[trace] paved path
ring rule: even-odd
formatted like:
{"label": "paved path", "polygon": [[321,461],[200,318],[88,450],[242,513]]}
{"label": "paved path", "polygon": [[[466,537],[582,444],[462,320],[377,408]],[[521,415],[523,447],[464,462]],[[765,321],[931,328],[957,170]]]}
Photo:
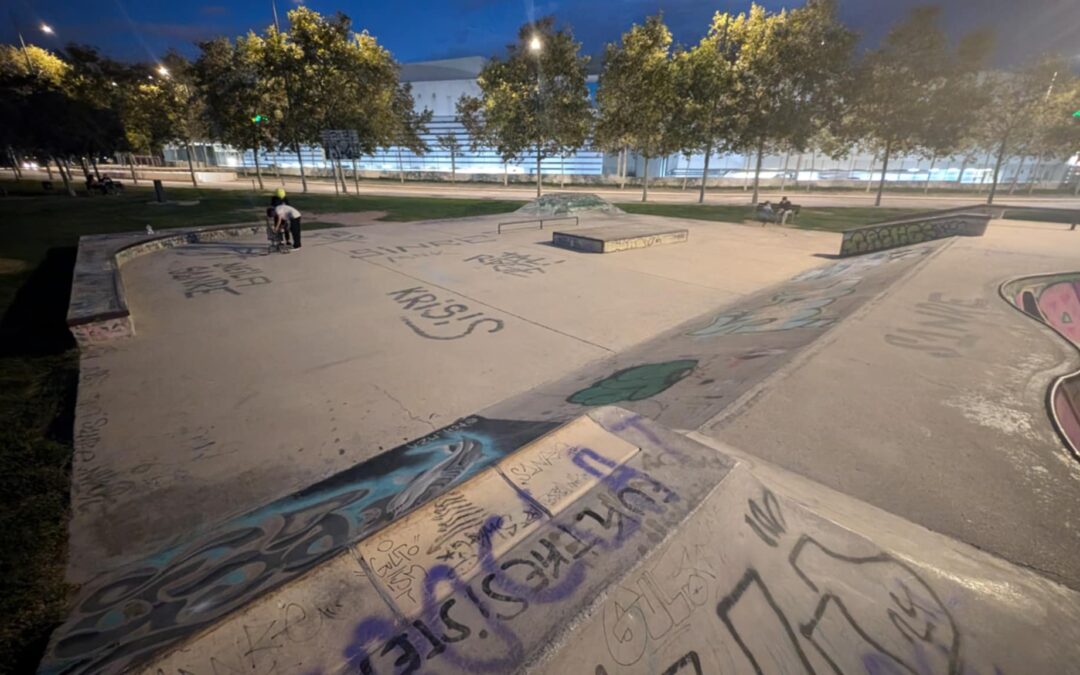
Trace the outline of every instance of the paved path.
{"label": "paved path", "polygon": [[[527,201],[536,197],[535,184],[512,184],[506,187],[490,183],[401,183],[391,180],[361,182],[361,195],[499,199]],[[783,194],[798,204],[817,207],[832,206],[873,206],[876,193],[862,190],[840,191],[809,191],[804,188],[789,188],[782,194],[777,188],[762,189],[760,199],[778,201]],[[887,189],[883,199],[882,207],[940,209],[985,202],[986,192],[963,195],[891,193]],[[641,189],[629,186],[623,189],[611,186],[568,186],[564,188],[545,184],[544,192],[577,192],[594,193],[614,203],[641,202]],[[1080,196],[1028,196],[1021,191],[1009,196],[1007,189],[998,192],[997,202],[1014,205],[1068,208],[1080,208]],[[698,190],[650,187],[649,201],[654,203],[697,204]],[[706,204],[750,204],[751,191],[725,190],[707,193]],[[253,190],[252,179],[240,177],[237,181],[201,184],[203,189]],[[321,194],[335,194],[333,182],[318,180],[308,180],[309,192]],[[289,178],[284,182],[288,192],[299,193],[303,189],[299,178]],[[181,176],[174,181],[164,181],[166,186],[185,188],[191,187],[191,181]],[[280,181],[266,176],[262,193],[268,192],[282,185]],[[349,184],[349,194],[354,194],[353,184]],[[38,179],[46,179],[45,173],[41,173]]]}

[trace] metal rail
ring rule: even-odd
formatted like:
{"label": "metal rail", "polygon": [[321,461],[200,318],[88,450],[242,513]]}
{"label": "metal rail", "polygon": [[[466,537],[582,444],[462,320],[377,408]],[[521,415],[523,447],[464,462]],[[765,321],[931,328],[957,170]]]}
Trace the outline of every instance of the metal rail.
{"label": "metal rail", "polygon": [[540,218],[502,222],[498,224],[497,230],[498,234],[501,234],[503,225],[511,225],[518,224],[539,222],[539,229],[543,229],[544,221],[549,222],[563,220],[574,220],[576,225],[580,224],[579,216],[560,216],[562,217]]}

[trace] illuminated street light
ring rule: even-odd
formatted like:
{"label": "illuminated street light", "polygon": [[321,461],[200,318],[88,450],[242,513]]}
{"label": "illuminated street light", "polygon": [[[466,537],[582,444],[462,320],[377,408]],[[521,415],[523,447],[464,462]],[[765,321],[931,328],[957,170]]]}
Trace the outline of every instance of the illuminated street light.
{"label": "illuminated street light", "polygon": [[164,77],[168,77],[169,76],[169,72],[167,68],[163,65],[159,65],[157,69],[157,71],[160,75]]}
{"label": "illuminated street light", "polygon": [[539,36],[533,36],[530,41],[529,46],[530,50],[534,52],[539,52],[542,48],[542,43]]}
{"label": "illuminated street light", "polygon": [[49,35],[53,35],[54,31],[52,27],[45,23],[40,24],[40,30],[44,33]]}

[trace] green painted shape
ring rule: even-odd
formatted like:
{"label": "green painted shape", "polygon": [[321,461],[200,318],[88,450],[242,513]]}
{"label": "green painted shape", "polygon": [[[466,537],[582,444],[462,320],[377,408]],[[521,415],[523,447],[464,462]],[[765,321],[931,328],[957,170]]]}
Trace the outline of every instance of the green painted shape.
{"label": "green painted shape", "polygon": [[699,362],[693,359],[685,359],[666,362],[640,365],[618,371],[567,398],[567,402],[589,406],[609,405],[625,401],[635,401],[647,399],[664,391],[689,375]]}

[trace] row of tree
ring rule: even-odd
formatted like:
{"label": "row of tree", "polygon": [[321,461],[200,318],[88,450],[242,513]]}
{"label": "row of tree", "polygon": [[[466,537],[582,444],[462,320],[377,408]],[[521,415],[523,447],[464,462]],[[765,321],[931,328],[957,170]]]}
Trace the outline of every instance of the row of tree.
{"label": "row of tree", "polygon": [[495,146],[506,161],[534,153],[537,159],[574,152],[591,136],[596,146],[619,155],[619,174],[625,178],[627,158],[633,152],[643,158],[642,200],[647,200],[649,159],[677,154],[705,154],[699,201],[703,201],[709,160],[714,153],[736,152],[756,156],[753,199],[756,204],[763,156],[772,153],[800,154],[813,148],[837,160],[856,151],[873,151],[881,164],[877,200],[879,204],[890,159],[899,154],[920,153],[932,160],[962,155],[970,159],[982,148],[995,155],[991,202],[1003,161],[1011,156],[1034,157],[1039,162],[1070,157],[1080,148],[1080,122],[1071,115],[1080,105],[1080,83],[1063,60],[1047,57],[1009,72],[986,70],[993,36],[976,31],[953,43],[941,27],[938,7],[919,7],[890,31],[877,49],[855,58],[856,35],[838,21],[833,0],[810,0],[803,8],[772,13],[754,4],[746,14],[716,13],[706,35],[692,47],[676,47],[660,15],[633,27],[605,51],[594,110],[585,104],[588,61],[567,29],[557,30],[550,19],[524,27],[504,58],[490,61],[479,78],[481,96],[462,98],[457,110],[475,144]]}
{"label": "row of tree", "polygon": [[[890,160],[898,154],[919,153],[931,159],[994,153],[992,201],[1003,161],[1017,155],[1040,162],[1068,157],[1080,146],[1080,121],[1070,114],[1080,106],[1080,83],[1065,62],[1047,56],[1010,72],[987,69],[993,37],[979,31],[952,42],[941,27],[939,8],[919,7],[887,34],[877,49],[856,56],[857,36],[838,20],[834,0],[809,0],[803,8],[772,13],[755,4],[744,14],[716,13],[705,36],[694,46],[676,46],[661,16],[649,17],[606,48],[594,105],[587,87],[588,60],[570,31],[548,18],[524,25],[504,56],[490,59],[478,77],[480,95],[461,97],[456,110],[469,138],[446,134],[437,140],[455,159],[463,143],[496,149],[505,163],[535,157],[538,195],[543,159],[571,154],[589,144],[618,155],[618,172],[624,181],[631,154],[643,158],[642,200],[648,199],[648,160],[677,154],[706,156],[699,200],[703,200],[709,161],[714,154],[736,152],[756,157],[753,198],[756,204],[763,156],[773,153],[801,154],[811,149],[837,159],[855,151],[872,152],[880,163],[879,204]],[[319,143],[326,129],[355,131],[350,156],[392,147],[423,153],[430,111],[416,112],[409,86],[398,81],[398,64],[371,34],[354,32],[344,14],[328,18],[303,7],[290,11],[288,32],[273,26],[232,40],[220,38],[199,44],[199,55],[193,62],[171,52],[158,65],[120,64],[87,47],[69,46],[61,58],[38,48],[0,48],[0,142],[10,151],[53,161],[71,190],[70,159],[126,152],[156,153],[167,143],[186,146],[193,183],[197,183],[191,143],[210,139],[253,151],[261,186],[260,149],[295,151],[305,191],[308,183],[300,147]],[[348,192],[340,154],[331,153],[335,179]]]}
{"label": "row of tree", "polygon": [[[271,26],[261,34],[252,32],[235,40],[220,38],[199,44],[199,57],[192,62],[175,52],[167,53],[157,65],[119,63],[103,56],[93,48],[71,45],[59,56],[33,46],[24,48],[0,47],[0,142],[16,160],[18,154],[35,157],[57,168],[72,193],[71,157],[82,162],[85,175],[97,170],[95,158],[120,152],[159,153],[169,143],[186,147],[192,182],[197,185],[192,143],[211,139],[254,152],[260,187],[263,180],[258,162],[260,149],[286,149],[297,153],[305,192],[308,185],[300,147],[319,143],[325,130],[355,130],[349,154],[370,154],[380,147],[403,146],[422,153],[426,148],[421,137],[432,114],[416,112],[409,85],[399,82],[397,63],[372,35],[352,32],[350,20],[341,14],[328,18],[303,7],[290,11],[288,33]],[[340,155],[335,155],[335,177],[347,191]]]}

